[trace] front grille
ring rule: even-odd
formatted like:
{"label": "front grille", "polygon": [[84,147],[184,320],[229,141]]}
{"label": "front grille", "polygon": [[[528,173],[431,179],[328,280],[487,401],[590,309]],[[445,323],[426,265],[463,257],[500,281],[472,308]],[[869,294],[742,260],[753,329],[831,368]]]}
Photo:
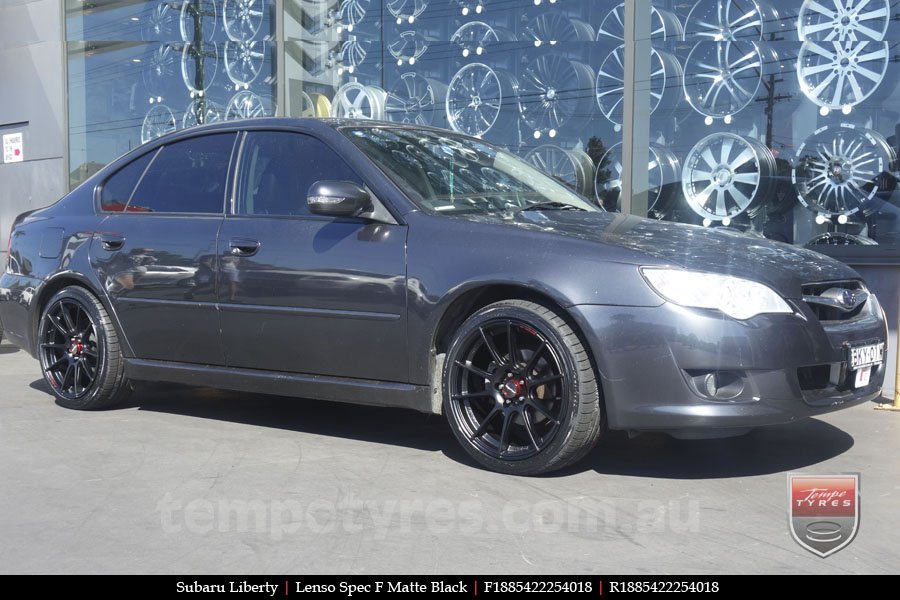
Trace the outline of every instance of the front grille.
{"label": "front grille", "polygon": [[[817,319],[821,321],[846,321],[856,318],[865,310],[867,302],[867,292],[860,281],[852,280],[844,281],[822,282],[807,284],[802,286],[803,299]],[[856,306],[848,307],[840,301],[845,290],[850,292],[862,295]]]}

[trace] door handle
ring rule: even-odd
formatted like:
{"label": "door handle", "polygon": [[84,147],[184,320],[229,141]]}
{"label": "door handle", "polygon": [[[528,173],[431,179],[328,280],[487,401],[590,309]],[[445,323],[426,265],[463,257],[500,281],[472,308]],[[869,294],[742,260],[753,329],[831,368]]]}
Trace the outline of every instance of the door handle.
{"label": "door handle", "polygon": [[119,250],[124,246],[125,238],[122,234],[111,234],[105,233],[100,235],[100,242],[104,250],[111,251]]}
{"label": "door handle", "polygon": [[260,241],[244,238],[233,238],[229,244],[231,256],[246,257],[255,255],[260,247]]}

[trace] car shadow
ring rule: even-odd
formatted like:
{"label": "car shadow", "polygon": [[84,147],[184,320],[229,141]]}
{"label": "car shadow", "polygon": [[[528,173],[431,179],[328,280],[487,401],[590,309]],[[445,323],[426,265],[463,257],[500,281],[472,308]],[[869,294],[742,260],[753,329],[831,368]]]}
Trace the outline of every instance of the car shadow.
{"label": "car shadow", "polygon": [[0,346],[0,355],[12,354],[21,351],[17,346],[3,344],[5,345]]}
{"label": "car shadow", "polygon": [[[664,434],[646,434],[631,438],[620,432],[607,432],[592,452],[576,465],[547,475],[552,478],[593,471],[599,474],[672,479],[699,479],[745,477],[803,469],[844,453],[854,445],[853,437],[837,427],[816,419],[806,419],[791,424],[763,427],[737,438],[706,440],[678,440]],[[474,468],[480,468],[459,446],[442,416],[428,415],[408,410],[384,408],[192,387],[163,383],[139,383],[127,402],[111,410],[128,408],[288,430],[443,453],[447,458]],[[50,394],[49,386],[41,379],[31,383],[31,388]]]}

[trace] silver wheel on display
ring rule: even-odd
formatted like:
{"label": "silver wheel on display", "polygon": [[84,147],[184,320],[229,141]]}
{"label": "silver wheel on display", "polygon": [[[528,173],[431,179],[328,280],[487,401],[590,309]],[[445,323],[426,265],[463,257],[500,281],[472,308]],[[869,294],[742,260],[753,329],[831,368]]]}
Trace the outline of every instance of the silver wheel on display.
{"label": "silver wheel on display", "polygon": [[205,98],[196,98],[187,105],[181,123],[182,128],[188,128],[200,125],[212,123],[220,121],[223,116],[223,110],[221,106]]}
{"label": "silver wheel on display", "polygon": [[166,88],[169,82],[178,77],[179,64],[180,58],[176,49],[172,44],[160,44],[145,61],[142,76],[143,81],[147,90],[152,97],[161,97],[165,95]]}
{"label": "silver wheel on display", "polygon": [[175,118],[173,112],[165,105],[158,104],[152,107],[145,116],[142,124],[141,133],[141,142],[145,143],[168,133],[175,131],[177,127]]}
{"label": "silver wheel on display", "polygon": [[804,246],[811,247],[827,245],[830,246],[844,246],[867,245],[878,245],[876,241],[864,236],[851,234],[842,232],[827,232],[816,236],[810,240]]}
{"label": "silver wheel on display", "polygon": [[291,112],[291,116],[294,116],[302,118],[316,118],[316,106],[310,95],[304,91],[301,91],[296,97],[295,106],[296,108]]}
{"label": "silver wheel on display", "polygon": [[[661,219],[667,216],[676,195],[677,185],[680,175],[680,163],[676,155],[666,148],[657,144],[651,144],[648,159],[648,216]],[[621,199],[623,164],[622,143],[617,143],[608,150],[601,160],[593,174],[595,197],[599,205],[612,212],[621,211]]]}
{"label": "silver wheel on display", "polygon": [[385,113],[388,120],[398,122],[422,125],[428,125],[432,123],[436,106],[435,90],[432,85],[425,77],[414,72],[408,72],[401,75],[400,79],[387,94],[385,104]]}
{"label": "silver wheel on display", "polygon": [[345,72],[353,74],[356,70],[364,61],[368,53],[364,44],[355,39],[351,39],[343,42],[340,47],[339,58],[340,63],[339,74]]}
{"label": "silver wheel on display", "polygon": [[698,0],[687,17],[684,29],[684,39],[705,39],[713,41],[731,41],[740,39],[762,41],[766,34],[776,30],[780,25],[780,19],[775,11],[758,0]]}
{"label": "silver wheel on display", "polygon": [[370,6],[371,0],[342,0],[338,13],[338,17],[343,24],[351,31],[357,25],[363,21]]}
{"label": "silver wheel on display", "polygon": [[268,49],[265,42],[261,41],[253,42],[241,42],[229,41],[224,44],[224,57],[226,72],[231,81],[238,85],[248,85],[256,80],[262,70]]}
{"label": "silver wheel on display", "polygon": [[831,3],[818,0],[804,0],[798,15],[797,28],[801,41],[831,42],[884,41],[891,19],[891,9],[890,0],[838,0]]}
{"label": "silver wheel on display", "polygon": [[567,150],[555,145],[546,144],[537,147],[527,153],[524,158],[529,163],[567,185],[582,196],[591,196],[593,185],[593,163],[590,157],[581,150],[575,149]]}
{"label": "silver wheel on display", "polygon": [[512,76],[504,72],[495,70],[482,63],[473,63],[463,67],[454,75],[449,84],[445,106],[449,125],[455,131],[479,137],[491,130],[498,120],[504,101],[513,100],[518,86]]}
{"label": "silver wheel on display", "polygon": [[414,65],[419,58],[427,51],[429,44],[422,34],[415,31],[405,31],[400,34],[398,39],[391,43],[388,47],[389,52],[397,62],[398,66],[405,64]]}
{"label": "silver wheel on display", "polygon": [[[621,126],[623,119],[625,46],[621,45],[608,55],[601,65],[596,78],[595,87],[596,100],[602,114],[615,125]],[[651,53],[650,104],[650,114],[654,114],[660,108],[672,110],[680,100],[681,94],[677,82],[681,80],[683,73],[679,62],[673,55],[653,49]]]}
{"label": "silver wheel on display", "polygon": [[181,69],[182,79],[188,90],[193,93],[206,91],[213,82],[218,71],[218,50],[215,44],[210,42],[205,42],[199,45],[190,43],[183,45],[181,60]]}
{"label": "silver wheel on display", "polygon": [[594,41],[594,31],[588,23],[575,19],[571,19],[558,12],[548,12],[539,15],[528,22],[522,31],[524,39],[531,40],[537,48],[543,44],[554,45],[560,42],[587,41]]}
{"label": "silver wheel on display", "polygon": [[889,42],[819,42],[806,41],[801,46],[796,68],[801,90],[810,100],[821,107],[831,110],[838,109],[845,110],[858,104],[871,96],[884,80],[890,58]]}
{"label": "silver wheel on display", "polygon": [[173,8],[167,2],[163,2],[156,5],[141,17],[141,36],[142,40],[150,42],[156,41],[159,42],[174,41],[178,35],[178,25],[179,16],[177,10]]}
{"label": "silver wheel on display", "polygon": [[200,41],[212,40],[215,34],[217,25],[217,17],[216,4],[214,0],[182,0],[179,21],[181,39],[185,42],[193,42],[199,33]]}
{"label": "silver wheel on display", "polygon": [[797,153],[798,161],[793,173],[793,181],[802,204],[811,211],[827,217],[860,213],[867,215],[875,210],[872,200],[881,190],[879,186],[880,174],[895,169],[896,157],[894,150],[885,138],[877,132],[847,124],[836,126],[826,126],[815,131],[800,147]]}
{"label": "silver wheel on display", "polygon": [[261,27],[264,16],[264,0],[225,0],[222,8],[224,29],[228,38],[233,41],[250,41],[256,37]]}
{"label": "silver wheel on display", "polygon": [[355,82],[342,85],[337,91],[331,105],[331,116],[338,118],[361,119],[383,120],[385,115],[385,106],[386,94],[384,90],[375,86],[366,86]]}
{"label": "silver wheel on display", "polygon": [[757,215],[773,189],[776,166],[772,153],[759,141],[730,133],[718,132],[701,139],[691,150],[685,159],[682,175],[682,186],[685,199],[689,207],[698,215],[711,221],[720,221],[733,218],[745,213],[752,217]]}
{"label": "silver wheel on display", "polygon": [[766,60],[760,46],[752,42],[712,42],[704,41],[697,43],[691,51],[685,64],[683,81],[685,97],[694,109],[702,115],[715,118],[730,117],[747,107],[759,93]]}
{"label": "silver wheel on display", "polygon": [[[678,16],[671,12],[651,7],[651,39],[661,41],[680,39],[683,35],[683,28]],[[625,4],[621,3],[606,15],[602,21],[597,31],[596,40],[610,39],[624,41],[625,35]]]}
{"label": "silver wheel on display", "polygon": [[552,54],[547,53],[539,56],[531,61],[522,71],[519,89],[519,107],[523,121],[535,132],[548,132],[551,138],[574,117],[587,116],[590,110],[590,90],[593,84],[594,75],[590,67],[580,62],[570,60],[560,54]]}
{"label": "silver wheel on display", "polygon": [[485,10],[485,0],[453,0],[458,7],[462,16],[470,16],[483,14]]}
{"label": "silver wheel on display", "polygon": [[515,41],[515,35],[507,30],[493,27],[481,21],[473,21],[464,24],[453,33],[450,39],[451,44],[456,47],[464,59],[473,56],[481,56],[487,47],[494,43],[501,42]]}
{"label": "silver wheel on display", "polygon": [[248,90],[244,90],[237,93],[231,98],[225,110],[225,119],[230,120],[249,119],[275,115],[275,107],[270,98],[266,98]]}
{"label": "silver wheel on display", "polygon": [[424,11],[428,5],[427,0],[386,0],[386,6],[391,15],[395,18],[397,24],[405,23],[412,24]]}

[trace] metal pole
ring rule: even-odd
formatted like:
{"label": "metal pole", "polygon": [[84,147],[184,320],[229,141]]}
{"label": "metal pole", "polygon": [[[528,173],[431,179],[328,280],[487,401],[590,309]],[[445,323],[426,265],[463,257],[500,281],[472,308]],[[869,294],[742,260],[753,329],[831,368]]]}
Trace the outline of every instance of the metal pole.
{"label": "metal pole", "polygon": [[898,309],[897,318],[898,328],[896,349],[895,351],[896,371],[894,395],[892,404],[879,404],[875,409],[894,411],[900,412],[900,302],[898,302]]}

